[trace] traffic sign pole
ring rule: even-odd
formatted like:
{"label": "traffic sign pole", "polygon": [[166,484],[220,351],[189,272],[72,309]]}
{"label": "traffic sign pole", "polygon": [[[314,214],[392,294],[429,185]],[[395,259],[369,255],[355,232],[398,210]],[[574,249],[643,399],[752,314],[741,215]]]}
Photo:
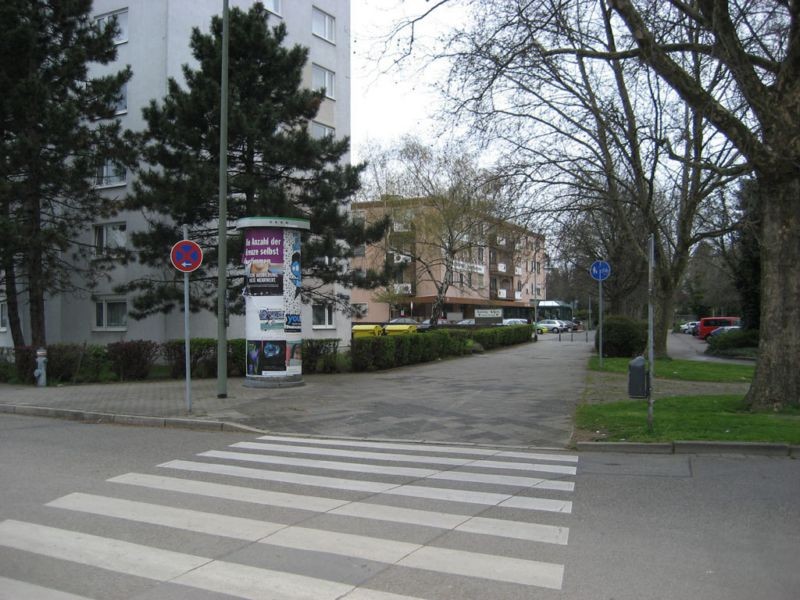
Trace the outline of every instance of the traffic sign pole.
{"label": "traffic sign pole", "polygon": [[[189,272],[184,270],[184,318],[185,340],[185,376],[186,388],[185,392],[187,412],[191,413],[192,409],[191,384],[190,361],[190,327],[189,304]],[[183,224],[183,236],[184,240],[188,240],[188,226]]]}
{"label": "traffic sign pole", "polygon": [[600,369],[603,370],[603,339],[602,335],[603,321],[603,281],[609,277],[611,272],[611,268],[608,262],[604,261],[596,261],[591,265],[590,272],[591,277],[598,281],[599,287],[599,326],[598,333],[599,361]]}

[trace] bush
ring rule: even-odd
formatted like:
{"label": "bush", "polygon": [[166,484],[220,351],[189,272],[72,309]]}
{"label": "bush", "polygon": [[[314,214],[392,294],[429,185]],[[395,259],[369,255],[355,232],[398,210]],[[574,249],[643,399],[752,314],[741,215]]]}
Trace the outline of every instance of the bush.
{"label": "bush", "polygon": [[[192,377],[204,378],[216,376],[216,365],[217,359],[216,354],[217,340],[213,338],[191,338],[190,343],[190,369]],[[162,345],[163,355],[170,369],[170,377],[178,379],[185,377],[185,340],[170,340]]]}
{"label": "bush", "polygon": [[318,372],[332,373],[338,371],[337,358],[339,340],[336,338],[325,338],[321,339],[304,339],[302,346],[302,369],[304,374],[312,374]]}
{"label": "bush", "polygon": [[16,375],[16,370],[14,364],[9,362],[0,361],[0,382],[7,383],[15,379]]}
{"label": "bush", "polygon": [[228,350],[227,365],[228,375],[234,377],[242,377],[246,375],[246,340],[242,338],[228,340]]}
{"label": "bush", "polygon": [[108,344],[106,348],[109,362],[112,370],[120,380],[127,381],[147,379],[151,369],[159,354],[160,347],[156,342],[147,340],[134,340],[130,341],[122,341]]}
{"label": "bush", "polygon": [[[603,356],[608,357],[633,357],[643,353],[647,343],[647,323],[621,316],[612,315],[604,318],[602,333],[603,343]],[[595,350],[599,349],[599,336],[595,336]]]}
{"label": "bush", "polygon": [[730,331],[714,336],[707,337],[708,347],[707,352],[710,354],[741,348],[757,348],[759,339],[759,330],[749,329],[745,330],[738,330]]}
{"label": "bush", "polygon": [[[105,347],[99,345],[77,344],[52,344],[47,347],[47,384],[54,384],[72,382],[94,382],[101,381],[108,373],[109,369]],[[35,380],[33,372],[36,368],[36,348],[29,346],[15,348],[15,380],[21,383],[34,384]]]}
{"label": "bush", "polygon": [[340,371],[337,357],[339,341],[338,338],[324,338],[322,339],[304,339],[302,347],[302,369],[304,374],[310,374],[318,372],[325,373],[332,373]]}
{"label": "bush", "polygon": [[373,346],[376,340],[379,340],[383,338],[364,337],[366,338],[354,338],[351,343],[351,362],[353,371],[358,371],[358,372],[374,370],[375,368],[373,360]]}

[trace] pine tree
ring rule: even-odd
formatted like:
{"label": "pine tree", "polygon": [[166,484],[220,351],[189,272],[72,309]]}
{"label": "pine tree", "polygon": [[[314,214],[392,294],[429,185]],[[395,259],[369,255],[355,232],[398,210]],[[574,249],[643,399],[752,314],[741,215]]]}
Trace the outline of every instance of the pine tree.
{"label": "pine tree", "polygon": [[0,6],[0,21],[4,29],[0,41],[0,219],[0,261],[9,310],[9,320],[15,346],[24,345],[20,323],[20,294],[27,292],[33,345],[46,345],[44,309],[46,295],[71,290],[83,284],[75,278],[77,264],[90,281],[96,275],[93,261],[82,261],[92,249],[79,238],[94,218],[115,211],[114,202],[104,199],[93,183],[97,168],[109,160],[125,165],[133,161],[131,140],[113,118],[122,87],[131,77],[129,68],[108,76],[89,78],[89,64],[107,64],[116,58],[116,22],[101,26],[90,18],[92,0],[4,0]]}
{"label": "pine tree", "polygon": [[[367,228],[351,220],[346,209],[349,199],[360,186],[359,176],[363,168],[341,162],[349,147],[349,139],[331,136],[315,139],[307,130],[324,100],[324,90],[301,89],[302,73],[309,51],[299,46],[285,47],[286,25],[268,26],[269,12],[258,2],[246,12],[234,7],[230,12],[228,152],[228,224],[244,217],[275,216],[309,218],[312,230],[303,239],[304,298],[321,297],[328,302],[344,301],[344,296],[334,297],[325,284],[368,287],[381,281],[375,272],[366,277],[341,268],[358,245],[380,239],[386,227],[386,222]],[[151,228],[131,235],[140,262],[153,268],[155,276],[139,278],[117,288],[122,292],[137,291],[131,314],[135,318],[170,310],[180,302],[179,276],[163,269],[170,247],[182,237],[180,229],[185,223],[204,250],[204,265],[193,274],[193,307],[214,310],[217,282],[218,184],[222,18],[213,17],[209,35],[195,28],[189,43],[198,68],[183,67],[185,88],[172,78],[168,83],[168,93],[162,102],[153,101],[143,111],[147,126],[143,136],[143,155],[147,164],[141,169],[128,207],[151,215]],[[240,263],[242,236],[229,234],[229,307],[238,312],[242,277]]]}

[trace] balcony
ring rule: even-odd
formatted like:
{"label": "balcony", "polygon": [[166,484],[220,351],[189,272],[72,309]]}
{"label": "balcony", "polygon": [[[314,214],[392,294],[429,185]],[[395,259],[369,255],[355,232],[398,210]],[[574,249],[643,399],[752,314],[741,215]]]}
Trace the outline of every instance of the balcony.
{"label": "balcony", "polygon": [[521,276],[523,275],[522,268],[523,267],[517,266],[514,269],[515,275],[517,276]]}
{"label": "balcony", "polygon": [[514,299],[517,300],[522,300],[522,292],[520,291],[515,291],[514,294]]}
{"label": "balcony", "polygon": [[412,284],[410,283],[398,283],[394,285],[394,290],[396,294],[407,295],[413,295]]}
{"label": "balcony", "polygon": [[412,257],[401,253],[393,253],[393,264],[407,264],[412,262]]}
{"label": "balcony", "polygon": [[497,297],[500,299],[507,299],[508,293],[507,295],[507,290],[503,289],[498,289],[497,292]]}

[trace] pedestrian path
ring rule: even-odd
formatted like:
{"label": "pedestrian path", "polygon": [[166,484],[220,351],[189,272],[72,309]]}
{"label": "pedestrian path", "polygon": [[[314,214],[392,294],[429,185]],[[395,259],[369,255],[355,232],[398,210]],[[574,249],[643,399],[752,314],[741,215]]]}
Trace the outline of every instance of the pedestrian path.
{"label": "pedestrian path", "polygon": [[[28,568],[19,577],[0,571],[0,598],[56,600],[109,598],[108,588],[120,590],[118,597],[155,598],[361,600],[465,600],[471,598],[555,598],[562,587],[578,457],[568,454],[456,446],[275,436],[265,436],[161,463],[146,472],[123,473],[87,490],[77,490],[47,503],[39,521],[7,520],[0,522],[0,552],[22,553],[43,568]],[[57,589],[46,572],[54,569],[71,573],[69,589]]]}

